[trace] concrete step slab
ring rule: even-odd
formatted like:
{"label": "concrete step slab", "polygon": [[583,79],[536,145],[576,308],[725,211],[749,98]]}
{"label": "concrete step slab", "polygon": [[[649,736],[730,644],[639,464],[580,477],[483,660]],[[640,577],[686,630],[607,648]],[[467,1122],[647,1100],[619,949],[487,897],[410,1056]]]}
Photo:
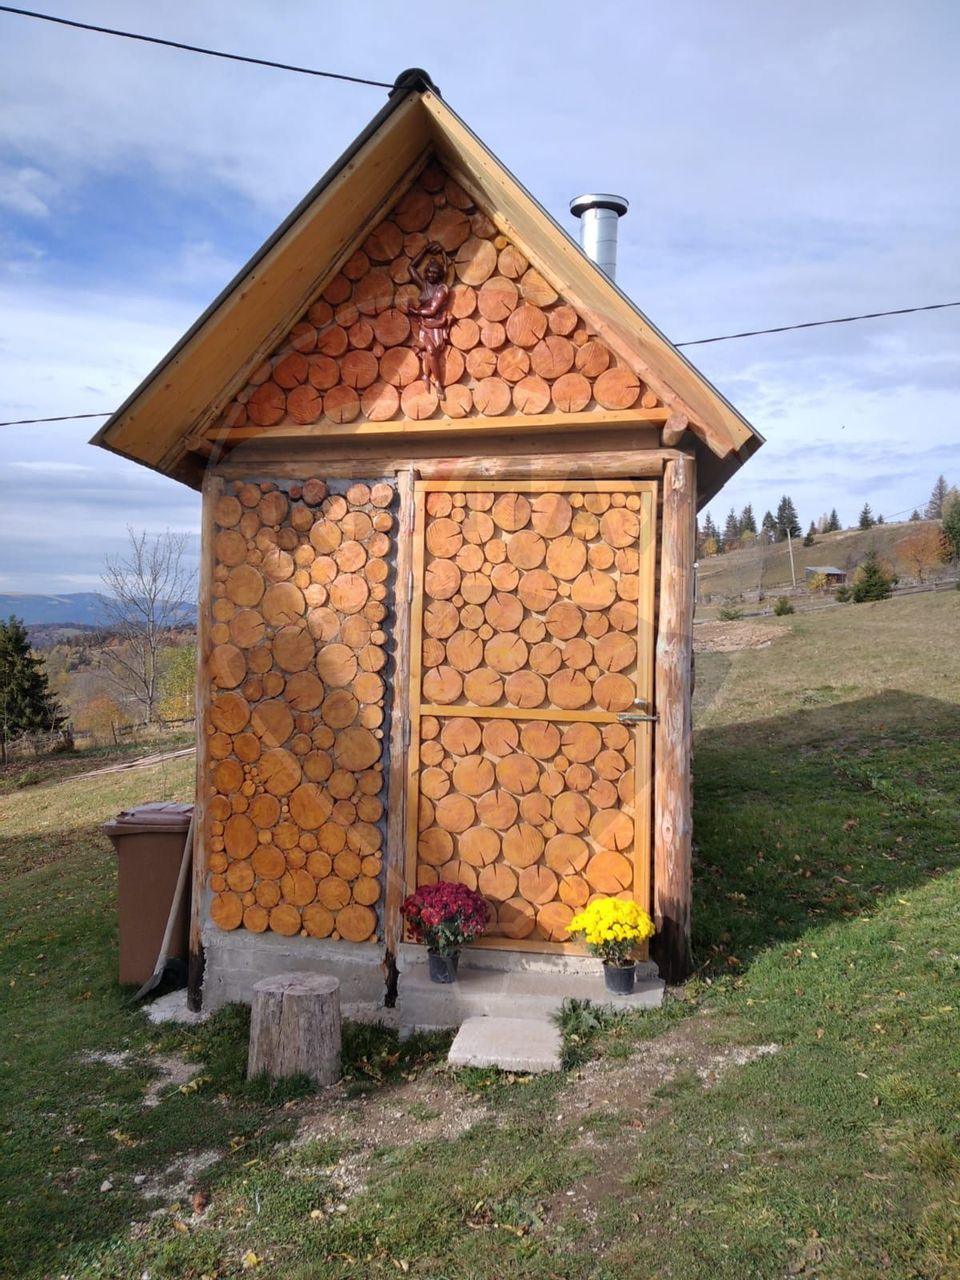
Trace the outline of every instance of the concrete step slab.
{"label": "concrete step slab", "polygon": [[562,1041],[558,1026],[548,1018],[538,1017],[525,1018],[492,1016],[468,1018],[462,1023],[449,1052],[448,1061],[455,1066],[493,1067],[527,1074],[561,1070]]}
{"label": "concrete step slab", "polygon": [[607,992],[602,973],[552,973],[479,968],[465,962],[461,957],[458,981],[448,985],[431,982],[425,961],[409,964],[399,975],[398,1004],[401,1036],[407,1036],[414,1031],[459,1027],[470,1017],[548,1019],[559,1012],[565,1000],[573,999],[622,1010],[634,1010],[659,1007],[663,999],[664,984],[659,978],[640,977],[632,995],[624,996]]}

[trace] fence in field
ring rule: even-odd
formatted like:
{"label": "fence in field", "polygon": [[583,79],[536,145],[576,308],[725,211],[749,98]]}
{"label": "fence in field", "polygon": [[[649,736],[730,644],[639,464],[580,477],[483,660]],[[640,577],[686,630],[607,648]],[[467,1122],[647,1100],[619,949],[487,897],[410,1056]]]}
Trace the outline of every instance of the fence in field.
{"label": "fence in field", "polygon": [[[774,615],[773,603],[781,596],[788,598],[797,613],[814,612],[844,607],[842,603],[834,600],[830,591],[823,594],[813,595],[800,588],[786,588],[766,595],[761,603],[753,593],[753,601],[748,594],[733,598],[717,595],[707,597],[701,596],[698,602],[698,608],[733,603],[736,608],[753,603],[761,607],[742,608],[741,618],[765,617]],[[892,593],[893,597],[960,589],[960,577],[941,577],[924,583],[911,583],[894,587]],[[718,621],[714,616],[695,617],[695,624]]]}
{"label": "fence in field", "polygon": [[[79,747],[94,745],[99,737],[91,732],[76,731],[69,725],[62,729],[51,732],[26,732],[8,740],[0,739],[0,766],[19,759],[36,759],[43,756],[71,751]],[[126,742],[152,741],[178,729],[185,731],[192,729],[195,723],[193,717],[150,723],[129,724],[111,724],[111,732],[114,745],[119,746]]]}

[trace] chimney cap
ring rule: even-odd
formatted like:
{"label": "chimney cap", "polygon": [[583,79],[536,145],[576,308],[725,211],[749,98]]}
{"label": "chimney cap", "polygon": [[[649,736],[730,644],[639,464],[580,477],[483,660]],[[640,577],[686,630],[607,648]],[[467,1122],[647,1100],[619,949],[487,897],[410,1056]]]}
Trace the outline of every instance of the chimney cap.
{"label": "chimney cap", "polygon": [[587,193],[574,198],[570,203],[570,211],[574,216],[579,217],[592,208],[606,209],[615,212],[618,216],[623,216],[627,211],[629,206],[626,198],[618,195],[606,193]]}

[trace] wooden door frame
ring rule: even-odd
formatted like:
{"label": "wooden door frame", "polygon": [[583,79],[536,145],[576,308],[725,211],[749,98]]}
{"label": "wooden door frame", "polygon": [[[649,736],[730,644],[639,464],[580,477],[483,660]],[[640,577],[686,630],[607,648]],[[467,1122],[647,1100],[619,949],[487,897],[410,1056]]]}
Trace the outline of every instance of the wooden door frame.
{"label": "wooden door frame", "polygon": [[[425,555],[426,494],[433,492],[632,492],[641,497],[641,525],[637,637],[638,643],[637,693],[652,716],[654,709],[656,586],[658,480],[530,478],[529,474],[515,478],[420,478],[413,483],[412,568],[409,608],[409,688],[406,700],[407,726],[404,734],[406,778],[404,797],[406,836],[401,858],[406,892],[412,892],[416,885],[419,824],[420,716],[424,714],[442,714],[440,709],[421,702],[423,599],[422,585]],[[634,728],[634,806],[633,895],[645,910],[652,911],[653,797],[653,721],[638,723]],[[604,723],[618,723],[617,713],[526,709],[504,707],[483,709],[483,718]],[[582,943],[491,937],[485,937],[479,945],[491,949],[559,954],[584,954]]]}

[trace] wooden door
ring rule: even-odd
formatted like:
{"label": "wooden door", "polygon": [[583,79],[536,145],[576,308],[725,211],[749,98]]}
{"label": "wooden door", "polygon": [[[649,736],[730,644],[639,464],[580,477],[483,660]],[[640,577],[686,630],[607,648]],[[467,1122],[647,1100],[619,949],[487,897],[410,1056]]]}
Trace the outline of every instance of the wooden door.
{"label": "wooden door", "polygon": [[407,858],[408,887],[444,879],[480,888],[495,913],[482,945],[550,951],[579,948],[570,943],[565,925],[593,895],[619,895],[649,905],[652,722],[640,717],[652,712],[655,483],[650,481],[428,482],[416,484]]}

